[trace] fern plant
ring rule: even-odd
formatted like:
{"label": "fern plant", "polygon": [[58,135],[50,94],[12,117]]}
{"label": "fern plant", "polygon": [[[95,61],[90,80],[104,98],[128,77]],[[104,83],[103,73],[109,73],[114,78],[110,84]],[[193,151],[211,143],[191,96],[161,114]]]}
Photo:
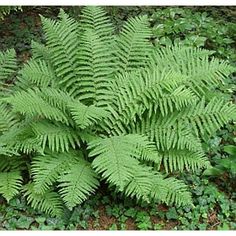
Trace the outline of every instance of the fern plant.
{"label": "fern plant", "polygon": [[[148,202],[159,201],[180,206],[191,204],[191,196],[186,185],[175,177],[181,171],[194,171],[210,167],[209,161],[202,148],[202,140],[212,135],[226,123],[235,118],[236,112],[235,105],[221,97],[217,87],[236,69],[215,58],[210,59],[212,52],[206,50],[184,47],[155,48],[150,41],[151,35],[147,16],[139,16],[128,20],[119,34],[114,34],[114,29],[102,7],[84,7],[79,23],[72,19],[61,9],[58,21],[41,17],[43,28],[46,38],[46,46],[32,41],[33,56],[18,73],[15,86],[4,92],[1,98],[0,142],[2,154],[13,159],[20,153],[19,160],[25,155],[29,164],[29,183],[21,187],[21,163],[10,169],[9,180],[8,189],[0,187],[0,191],[9,201],[21,188],[31,206],[57,216],[61,214],[65,206],[71,209],[85,200],[99,188],[99,181],[105,180],[112,189],[127,196]],[[12,70],[15,64],[13,59],[5,53],[1,56],[8,65],[1,62],[1,75]],[[3,177],[9,171],[3,168]]]}
{"label": "fern plant", "polygon": [[0,20],[3,20],[5,16],[10,14],[11,11],[16,11],[21,10],[22,12],[22,7],[20,6],[0,6]]}

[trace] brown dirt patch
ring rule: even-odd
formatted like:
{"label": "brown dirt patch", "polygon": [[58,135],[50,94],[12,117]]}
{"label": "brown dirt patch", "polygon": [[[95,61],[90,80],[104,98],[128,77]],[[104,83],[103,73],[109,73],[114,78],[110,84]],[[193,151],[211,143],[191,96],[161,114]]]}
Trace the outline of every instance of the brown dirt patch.
{"label": "brown dirt patch", "polygon": [[172,221],[166,221],[163,229],[166,230],[171,230],[176,226],[178,225],[178,221],[174,221],[170,220]]}
{"label": "brown dirt patch", "polygon": [[118,221],[114,218],[116,217],[111,216],[107,216],[106,211],[104,206],[100,206],[99,209],[99,226],[98,230],[104,230],[109,229],[109,228],[112,224],[117,222]]}
{"label": "brown dirt patch", "polygon": [[128,218],[126,221],[126,230],[137,230],[137,228],[135,222],[132,218]]}

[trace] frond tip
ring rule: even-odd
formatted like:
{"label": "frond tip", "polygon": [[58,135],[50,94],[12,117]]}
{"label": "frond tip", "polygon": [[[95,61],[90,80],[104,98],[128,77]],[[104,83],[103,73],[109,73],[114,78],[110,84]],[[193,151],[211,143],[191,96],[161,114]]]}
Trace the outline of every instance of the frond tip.
{"label": "frond tip", "polygon": [[91,167],[89,163],[84,160],[79,160],[78,163],[73,166],[72,166],[66,170],[64,176],[63,174],[59,180],[60,184],[59,185],[60,189],[59,192],[63,199],[69,209],[71,209],[78,204],[80,204],[92,193],[93,193],[98,186],[99,182],[98,182],[96,174]]}
{"label": "frond tip", "polygon": [[30,184],[25,185],[23,189],[24,193],[25,192],[24,196],[26,196],[27,202],[35,209],[37,209],[45,212],[48,214],[53,215],[51,216],[61,217],[63,212],[63,208],[62,201],[58,193],[54,192],[50,190],[47,191],[43,194],[39,194],[34,191],[34,186],[32,183],[28,183]]}

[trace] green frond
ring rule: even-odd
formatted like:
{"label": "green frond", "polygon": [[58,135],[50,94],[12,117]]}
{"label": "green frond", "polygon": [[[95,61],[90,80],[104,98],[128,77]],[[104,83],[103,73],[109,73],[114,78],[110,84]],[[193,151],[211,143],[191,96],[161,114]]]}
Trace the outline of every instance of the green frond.
{"label": "green frond", "polygon": [[14,152],[22,152],[28,154],[32,152],[36,152],[43,153],[43,150],[40,144],[40,140],[35,136],[31,127],[31,122],[33,121],[25,120],[27,121],[23,121],[18,125],[12,126],[9,130],[2,135],[0,137],[0,142],[7,145],[6,146],[6,147]]}
{"label": "green frond", "polygon": [[19,155],[6,147],[1,147],[0,145],[0,172],[9,172],[17,170],[21,171],[26,169],[25,162]]}
{"label": "green frond", "polygon": [[200,135],[204,136],[205,134],[212,135],[225,124],[231,120],[235,118],[236,112],[236,106],[230,103],[226,103],[223,99],[220,99],[215,97],[207,103],[204,98],[199,102],[191,106],[180,112],[176,116],[177,120],[186,125],[191,127],[196,135]]}
{"label": "green frond", "polygon": [[106,110],[102,108],[94,106],[95,105],[88,106],[81,104],[83,103],[78,102],[74,102],[69,105],[69,108],[73,119],[78,126],[83,129],[89,126],[96,124],[108,115]]}
{"label": "green frond", "polygon": [[67,151],[68,153],[70,146],[74,149],[80,145],[78,136],[77,131],[61,123],[55,123],[53,124],[49,122],[45,121],[43,122],[37,122],[32,124],[32,128],[34,133],[35,133],[37,139],[40,140],[40,144],[43,150],[45,150],[45,148],[49,148],[52,152],[56,151],[57,152],[61,151],[63,152]]}
{"label": "green frond", "polygon": [[131,122],[136,122],[136,118],[141,116],[147,110],[149,118],[152,114],[156,114],[159,112],[164,116],[169,114],[174,111],[181,110],[191,104],[195,103],[198,99],[196,95],[188,88],[182,85],[184,78],[182,78],[180,74],[172,73],[168,73],[161,72],[157,69],[150,71],[146,71],[142,73],[126,73],[120,76],[113,82],[111,87],[112,95],[108,101],[110,105],[110,114],[108,118],[104,120],[103,128],[108,130],[108,134],[118,135],[124,133],[124,127]]}
{"label": "green frond", "polygon": [[6,104],[0,102],[0,133],[4,132],[8,130],[18,122],[18,120],[16,116],[9,108]]}
{"label": "green frond", "polygon": [[[2,97],[6,95],[9,91],[9,87],[12,87],[10,83],[5,83],[12,79],[12,75],[16,72],[17,67],[16,54],[14,49],[11,49],[4,52],[0,52],[0,97]],[[1,16],[1,12],[0,14]]]}
{"label": "green frond", "polygon": [[40,194],[44,194],[54,183],[58,181],[58,179],[62,173],[76,162],[76,157],[74,156],[70,153],[51,153],[46,155],[40,156],[36,156],[34,157],[31,165],[33,178],[34,190],[36,193]]}
{"label": "green frond", "polygon": [[156,200],[160,200],[165,203],[169,205],[175,204],[173,205],[180,206],[191,205],[192,203],[191,193],[188,190],[187,186],[181,181],[171,177],[168,178],[160,180],[162,179],[159,178],[153,179],[153,184],[150,193],[150,198]]}
{"label": "green frond", "polygon": [[31,43],[32,52],[33,56],[32,54],[33,59],[38,60],[42,60],[51,65],[52,67],[51,62],[51,56],[52,56],[49,48],[46,46],[42,44],[32,40]]}
{"label": "green frond", "polygon": [[[5,146],[7,145],[1,144],[0,143],[0,164],[1,162],[0,166],[0,170],[2,170],[1,168],[5,169],[4,168],[5,163],[7,167],[8,165],[7,160],[4,160],[7,157],[12,157],[12,155],[17,155],[17,153],[9,147]],[[2,156],[3,158],[3,160],[1,160]]]}
{"label": "green frond", "polygon": [[55,79],[55,76],[53,71],[52,70],[44,60],[39,59],[35,60],[33,59],[28,62],[19,73],[20,74],[18,83],[23,83],[24,86],[20,86],[25,88],[25,84],[31,84],[36,85],[40,87],[46,87],[53,84]]}
{"label": "green frond", "polygon": [[61,199],[59,194],[50,190],[47,191],[43,194],[39,194],[34,191],[34,186],[31,182],[23,187],[24,192],[25,192],[24,196],[26,196],[27,202],[35,209],[41,210],[42,211],[52,216],[59,217],[61,217],[63,212],[63,203]]}
{"label": "green frond", "polygon": [[93,31],[94,32],[107,43],[111,41],[114,30],[114,26],[112,25],[110,20],[107,16],[107,14],[102,7],[96,6],[87,6],[82,9],[81,15],[81,19],[80,24],[81,22],[80,28],[83,30]]}
{"label": "green frond", "polygon": [[89,143],[89,149],[92,149],[89,154],[90,157],[95,157],[92,163],[92,166],[98,173],[102,173],[102,177],[106,178],[111,184],[118,186],[122,190],[127,183],[132,177],[134,173],[138,167],[139,163],[138,159],[159,162],[158,156],[156,152],[154,151],[152,143],[148,142],[146,138],[140,135],[131,134],[124,136],[114,136],[109,138],[101,139],[96,140]]}
{"label": "green frond", "polygon": [[185,84],[191,87],[200,98],[207,92],[203,90],[210,91],[220,85],[228,75],[236,70],[226,62],[222,61],[218,59],[214,58],[210,60],[209,57],[213,52],[203,49],[179,46],[175,45],[176,46],[157,49],[155,53],[151,57],[150,68],[157,67],[162,70],[166,69],[180,73],[184,76],[187,76],[187,80]]}
{"label": "green frond", "polygon": [[149,26],[148,17],[146,16],[136,16],[136,17],[129,19],[124,25],[121,32],[117,38],[116,50],[115,54],[117,58],[116,61],[117,61],[116,66],[117,73],[121,73],[128,71],[132,69],[139,69],[144,66],[148,60],[148,56],[152,50],[152,46],[150,42],[151,35],[151,30]]}
{"label": "green frond", "polygon": [[73,102],[78,101],[72,98],[68,92],[55,88],[48,87],[42,89],[41,92],[40,96],[52,106],[63,111],[65,114],[68,109],[69,105]]}
{"label": "green frond", "polygon": [[61,176],[59,180],[60,184],[59,185],[60,189],[59,192],[61,195],[68,208],[71,209],[78,204],[82,203],[83,201],[87,199],[87,197],[93,193],[98,186],[99,182],[98,182],[96,173],[94,171],[91,167],[90,163],[84,160],[80,159],[78,162],[65,171],[65,174]]}
{"label": "green frond", "polygon": [[0,52],[0,85],[2,85],[2,84],[5,80],[9,79],[9,76],[13,74],[17,68],[16,58],[16,54],[14,49],[10,49],[5,52]]}
{"label": "green frond", "polygon": [[174,204],[178,206],[187,205],[192,203],[191,195],[188,190],[186,185],[181,181],[177,180],[173,178],[165,178],[158,172],[153,171],[152,168],[145,166],[139,166],[133,176],[131,180],[128,184],[125,189],[125,195],[132,197],[136,197],[137,199],[141,199],[147,202],[156,201],[160,201],[165,203],[168,205]]}
{"label": "green frond", "polygon": [[[156,178],[156,181],[159,175],[155,176],[153,172],[151,167],[143,166],[139,166],[136,171],[133,175],[130,182],[127,185],[124,192],[126,196],[133,197],[131,198],[136,197],[138,200],[141,199],[149,203],[150,201],[150,196],[149,198],[150,193],[153,183],[153,178]],[[160,177],[162,177],[161,174]]]}
{"label": "green frond", "polygon": [[0,172],[0,194],[2,194],[5,199],[9,202],[14,196],[18,194],[20,189],[22,185],[22,177],[19,171],[13,171],[9,172]]}
{"label": "green frond", "polygon": [[59,83],[62,87],[67,89],[69,87],[73,84],[72,82],[77,80],[77,52],[78,46],[77,27],[77,23],[61,10],[59,15],[61,19],[60,21],[51,20],[41,16],[42,23],[43,25],[43,29],[45,33],[47,42],[47,46],[50,50],[52,63],[55,70],[55,73],[59,79]]}
{"label": "green frond", "polygon": [[128,131],[131,133],[144,134],[148,136],[150,140],[154,141],[158,150],[168,150],[172,148],[181,149],[187,149],[191,151],[197,151],[202,149],[201,140],[197,136],[193,134],[192,129],[186,125],[181,125],[180,123],[176,123],[176,118],[170,119],[174,122],[168,122],[168,116],[163,116],[165,117],[159,116],[157,119],[157,115],[154,114],[150,117],[142,117],[142,119],[137,119],[136,123],[130,123]]}
{"label": "green frond", "polygon": [[106,105],[106,97],[104,97],[108,86],[108,82],[114,70],[114,61],[115,59],[112,53],[115,50],[113,49],[108,50],[108,48],[103,39],[101,39],[96,31],[86,30],[80,39],[80,49],[78,53],[78,74],[80,78],[78,81],[77,91],[73,92],[78,96],[80,100],[87,102],[91,102],[98,103],[98,105]]}
{"label": "green frond", "polygon": [[165,151],[163,154],[163,162],[165,170],[168,174],[168,172],[178,171],[182,171],[185,169],[188,171],[192,170],[193,171],[199,170],[199,169],[203,168],[207,168],[211,165],[208,159],[202,151],[195,151],[195,152],[187,150],[180,150],[172,149],[174,150]]}
{"label": "green frond", "polygon": [[10,103],[12,107],[14,112],[18,112],[24,115],[27,115],[33,117],[35,116],[49,118],[47,119],[59,121],[66,123],[68,123],[67,118],[61,110],[52,106],[48,103],[40,96],[42,92],[41,92],[39,88],[35,88],[33,89],[29,89],[25,91],[18,91],[12,95],[3,100],[9,103]]}

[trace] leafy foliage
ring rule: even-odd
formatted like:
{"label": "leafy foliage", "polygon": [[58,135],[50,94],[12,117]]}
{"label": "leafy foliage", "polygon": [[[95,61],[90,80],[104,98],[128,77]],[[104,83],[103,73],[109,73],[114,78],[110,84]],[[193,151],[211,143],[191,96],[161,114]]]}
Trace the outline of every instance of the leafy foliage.
{"label": "leafy foliage", "polygon": [[[192,204],[191,196],[186,185],[180,180],[168,175],[177,171],[191,170],[195,172],[210,165],[204,153],[201,141],[214,135],[218,129],[235,118],[236,108],[227,98],[219,96],[218,88],[235,69],[226,62],[211,57],[212,52],[178,45],[169,47],[157,48],[150,41],[152,35],[146,16],[134,17],[127,21],[117,36],[103,8],[90,6],[84,8],[81,22],[77,22],[61,10],[57,21],[40,16],[46,38],[46,46],[33,42],[33,57],[18,73],[18,80],[10,94],[5,93],[1,101],[4,120],[0,122],[2,129],[1,142],[10,150],[28,155],[29,176],[32,182],[24,187],[28,202],[31,206],[56,216],[62,213],[64,203],[70,210],[88,198],[99,185],[98,178],[103,179],[116,191],[146,202],[162,202],[178,206]],[[14,196],[17,188],[13,186],[10,194],[6,195],[7,200]],[[3,59],[7,58],[7,54],[2,54]],[[3,65],[0,72],[5,70]]]}
{"label": "leafy foliage", "polygon": [[10,11],[14,11],[21,10],[23,9],[19,6],[1,6],[0,9],[0,19],[3,20],[6,15],[10,14]]}
{"label": "leafy foliage", "polygon": [[22,178],[19,172],[3,172],[1,173],[0,174],[0,192],[3,196],[8,201],[14,197],[15,195],[19,193],[19,189],[21,188],[22,184]]}

